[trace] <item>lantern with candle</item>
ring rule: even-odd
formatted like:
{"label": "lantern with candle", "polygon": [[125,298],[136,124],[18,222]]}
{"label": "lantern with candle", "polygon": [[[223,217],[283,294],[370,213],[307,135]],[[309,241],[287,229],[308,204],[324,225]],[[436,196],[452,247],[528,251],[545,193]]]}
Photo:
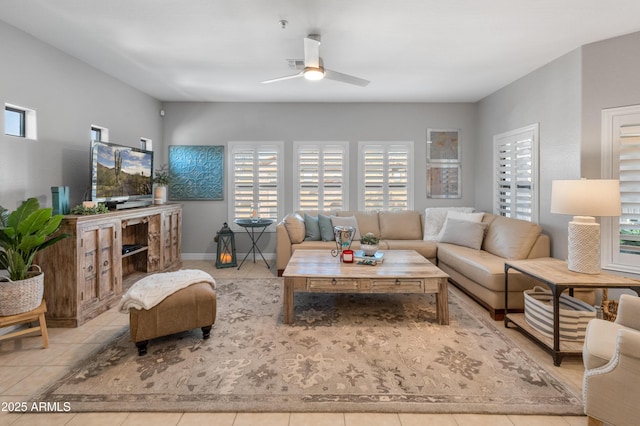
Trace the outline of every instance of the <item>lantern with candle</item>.
{"label": "lantern with candle", "polygon": [[222,228],[218,231],[214,240],[217,244],[216,267],[217,268],[237,267],[237,264],[235,243],[234,232],[229,228],[227,223],[225,222]]}

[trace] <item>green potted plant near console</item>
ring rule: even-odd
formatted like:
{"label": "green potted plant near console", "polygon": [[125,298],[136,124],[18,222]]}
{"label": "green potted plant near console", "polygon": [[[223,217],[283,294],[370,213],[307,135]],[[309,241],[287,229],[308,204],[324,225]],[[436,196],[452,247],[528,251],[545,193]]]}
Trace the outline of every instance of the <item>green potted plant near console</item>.
{"label": "green potted plant near console", "polygon": [[360,243],[360,247],[363,252],[365,256],[374,256],[378,249],[379,239],[372,233],[368,231],[361,239]]}
{"label": "green potted plant near console", "polygon": [[163,164],[160,168],[155,170],[153,182],[155,184],[154,193],[154,204],[165,204],[167,200],[167,188],[170,183],[171,179],[168,166],[167,164]]}
{"label": "green potted plant near console", "polygon": [[[0,269],[8,272],[8,277],[0,277],[0,316],[14,315],[30,311],[38,307],[42,301],[44,289],[44,274],[37,265],[33,265],[34,258],[37,252],[67,237],[69,234],[52,235],[59,229],[63,215],[52,215],[52,208],[40,208],[37,198],[30,198],[22,203],[15,211],[10,213],[0,205]],[[32,266],[37,267],[37,271],[31,271]]]}

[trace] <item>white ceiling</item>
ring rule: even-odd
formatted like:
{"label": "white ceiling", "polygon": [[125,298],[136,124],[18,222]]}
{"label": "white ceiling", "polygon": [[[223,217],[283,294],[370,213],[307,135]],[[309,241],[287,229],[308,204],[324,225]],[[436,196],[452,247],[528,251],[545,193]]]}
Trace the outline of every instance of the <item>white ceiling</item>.
{"label": "white ceiling", "polygon": [[[293,0],[1,0],[0,19],[163,101],[430,102],[474,102],[582,45],[640,30],[640,0]],[[366,88],[328,80],[310,82],[300,78],[272,84],[259,84],[263,80],[293,74],[285,59],[303,59],[303,37],[313,32],[322,35],[321,55],[327,68],[371,80]],[[278,22],[283,18],[289,22],[284,30]]]}

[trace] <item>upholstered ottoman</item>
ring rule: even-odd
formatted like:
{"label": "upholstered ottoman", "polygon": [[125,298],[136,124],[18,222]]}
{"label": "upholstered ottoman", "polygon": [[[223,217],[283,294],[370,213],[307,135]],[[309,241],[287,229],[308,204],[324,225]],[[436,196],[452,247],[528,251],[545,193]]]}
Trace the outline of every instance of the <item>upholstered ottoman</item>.
{"label": "upholstered ottoman", "polygon": [[[197,328],[202,329],[204,339],[208,339],[216,317],[217,307],[217,300],[214,288],[216,283],[208,274],[200,276],[189,271],[177,271],[163,274],[157,274],[147,277],[135,284],[123,298],[120,308],[120,312],[128,312],[130,317],[130,333],[131,339],[137,346],[139,355],[146,354],[149,340]],[[131,299],[140,298],[136,294],[145,296],[156,291],[158,281],[170,283],[164,285],[168,289],[168,294],[163,297],[159,294],[152,297],[153,301],[146,304],[131,302]]]}

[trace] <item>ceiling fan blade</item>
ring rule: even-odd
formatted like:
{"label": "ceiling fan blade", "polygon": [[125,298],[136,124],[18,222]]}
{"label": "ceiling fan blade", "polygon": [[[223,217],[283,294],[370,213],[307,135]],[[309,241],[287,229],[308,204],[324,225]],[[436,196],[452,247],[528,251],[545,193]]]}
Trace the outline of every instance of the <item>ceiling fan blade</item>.
{"label": "ceiling fan blade", "polygon": [[370,81],[356,77],[346,74],[326,69],[325,70],[325,78],[346,83],[355,85],[363,87],[367,86],[370,82]]}
{"label": "ceiling fan blade", "polygon": [[305,67],[319,68],[320,64],[319,48],[320,44],[320,36],[314,35],[310,35],[304,38],[304,57]]}
{"label": "ceiling fan blade", "polygon": [[303,73],[301,72],[296,74],[282,77],[277,78],[264,81],[260,82],[263,84],[271,83],[276,82],[282,81],[295,78],[302,77],[303,75]]}

